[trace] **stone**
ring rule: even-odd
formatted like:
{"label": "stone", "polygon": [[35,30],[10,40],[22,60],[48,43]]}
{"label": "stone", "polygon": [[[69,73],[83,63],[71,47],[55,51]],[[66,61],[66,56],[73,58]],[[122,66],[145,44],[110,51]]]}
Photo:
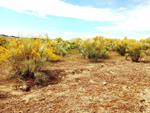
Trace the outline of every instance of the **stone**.
{"label": "stone", "polygon": [[103,82],[103,85],[107,85],[107,83],[105,82]]}
{"label": "stone", "polygon": [[27,85],[22,85],[24,86],[20,86],[19,89],[23,91],[29,91],[30,89],[31,88]]}

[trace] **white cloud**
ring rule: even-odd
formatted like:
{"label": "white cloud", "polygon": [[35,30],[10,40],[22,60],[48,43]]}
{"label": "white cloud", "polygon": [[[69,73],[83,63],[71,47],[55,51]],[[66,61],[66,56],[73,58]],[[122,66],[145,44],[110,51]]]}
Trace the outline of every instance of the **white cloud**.
{"label": "white cloud", "polygon": [[[90,21],[116,21],[121,20],[125,18],[121,13],[119,14],[112,10],[108,9],[104,9],[88,7],[84,7],[70,4],[71,3],[65,3],[64,1],[56,0],[0,0],[0,6],[8,8],[14,10],[24,13],[26,13],[42,17],[45,17],[48,13],[48,15],[61,16],[66,17],[70,17],[82,19]],[[33,11],[31,12],[27,12],[27,10]]]}
{"label": "white cloud", "polygon": [[124,12],[124,15],[126,15],[126,19],[123,20],[119,22],[120,21],[114,23],[116,23],[116,26],[106,27],[96,27],[96,29],[105,30],[119,30],[134,31],[150,31],[150,14],[149,16],[150,8],[150,3],[148,0],[146,5],[139,5],[133,9],[128,11]]}
{"label": "white cloud", "polygon": [[[47,16],[45,15],[50,15],[66,17],[70,17],[82,19],[90,21],[114,21],[116,25],[117,26],[105,27],[96,27],[96,29],[105,30],[134,30],[138,31],[140,30],[144,31],[146,30],[150,30],[150,18],[149,14],[150,10],[150,0],[147,0],[141,3],[141,5],[135,6],[135,8],[129,10],[123,7],[120,7],[117,11],[110,9],[104,9],[88,7],[83,7],[63,2],[65,1],[55,0],[0,0],[0,6],[8,8],[16,11],[33,15],[45,18]],[[138,0],[134,0],[136,1]]]}
{"label": "white cloud", "polygon": [[[149,34],[142,34],[137,32],[140,31],[150,31],[150,14],[149,16],[150,8],[150,0],[139,0],[135,0],[135,2],[139,2],[140,1],[140,5],[136,6],[132,9],[129,9],[122,7],[119,8],[118,11],[106,8],[101,9],[99,8],[93,8],[89,6],[88,7],[84,7],[70,4],[69,3],[65,3],[65,0],[64,1],[56,0],[0,0],[0,6],[4,7],[23,13],[25,13],[37,16],[44,18],[46,18],[46,15],[52,15],[56,16],[69,17],[87,20],[88,21],[101,21],[99,22],[108,21],[112,21],[117,25],[113,26],[105,27],[99,26],[101,27],[94,27],[98,30],[108,32],[106,33],[102,34],[96,33],[91,33],[71,32],[58,32],[54,31],[48,32],[43,32],[45,33],[49,33],[50,37],[54,38],[58,37],[69,38],[81,37],[82,38],[91,38],[96,36],[97,35],[103,35],[104,37],[115,38],[122,38],[122,35],[115,35],[118,33],[125,32],[127,36],[135,39],[138,38],[145,38],[150,36],[150,32]],[[13,31],[5,30],[7,31],[0,30],[2,32],[6,34],[17,35],[19,31]],[[26,33],[25,31],[20,33],[24,35],[22,36],[28,36],[33,34],[38,36],[38,34],[34,32],[35,33],[29,33],[28,31]],[[112,33],[112,36],[109,32],[114,32],[115,34]],[[136,33],[132,33],[132,31],[137,31]]]}

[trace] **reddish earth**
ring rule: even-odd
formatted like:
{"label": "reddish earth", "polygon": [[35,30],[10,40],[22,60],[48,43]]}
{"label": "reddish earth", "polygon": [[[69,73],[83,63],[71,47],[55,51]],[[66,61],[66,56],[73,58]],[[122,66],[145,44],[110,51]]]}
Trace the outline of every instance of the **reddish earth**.
{"label": "reddish earth", "polygon": [[[132,62],[130,59],[126,60],[124,59],[126,58],[114,53],[112,58],[106,60],[102,60],[97,63],[93,63],[86,59],[83,59],[81,55],[68,55],[60,62],[54,63],[50,66],[50,70],[52,70],[52,74],[59,74],[63,73],[62,80],[56,84],[45,86],[33,86],[30,91],[26,92],[14,89],[16,83],[18,84],[17,80],[13,80],[5,77],[5,69],[1,65],[0,72],[0,113],[131,113],[137,113],[141,112],[146,113],[150,113],[150,61],[149,57],[142,59],[137,63]],[[58,72],[61,71],[61,73]]]}

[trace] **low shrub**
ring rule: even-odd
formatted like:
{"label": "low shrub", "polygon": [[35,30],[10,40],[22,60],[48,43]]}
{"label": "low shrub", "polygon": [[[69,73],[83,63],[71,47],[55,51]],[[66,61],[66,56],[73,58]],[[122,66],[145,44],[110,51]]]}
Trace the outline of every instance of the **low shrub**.
{"label": "low shrub", "polygon": [[47,43],[43,42],[43,40],[39,39],[34,40],[32,39],[11,39],[9,44],[5,48],[1,46],[0,47],[0,63],[3,64],[7,64],[7,65],[12,67],[11,75],[19,79],[25,80],[28,78],[36,79],[39,78],[43,81],[46,81],[47,79],[46,75],[45,75],[40,78],[38,75],[38,78],[36,72],[40,72],[42,66],[50,64],[51,61],[57,61],[59,58],[60,57],[55,54],[54,55],[54,51],[53,47],[49,47]]}
{"label": "low shrub", "polygon": [[148,49],[149,49],[150,45],[148,44],[143,43],[139,42],[133,42],[135,43],[130,43],[127,50],[129,54],[129,55],[131,58],[133,62],[138,62],[141,57],[142,59],[144,52],[145,54]]}
{"label": "low shrub", "polygon": [[96,41],[92,39],[87,39],[89,40],[85,40],[81,43],[80,47],[80,51],[82,54],[84,56],[92,61],[97,62],[98,59],[103,58],[107,58],[108,56],[108,52],[105,47],[105,45],[104,47],[102,41]]}

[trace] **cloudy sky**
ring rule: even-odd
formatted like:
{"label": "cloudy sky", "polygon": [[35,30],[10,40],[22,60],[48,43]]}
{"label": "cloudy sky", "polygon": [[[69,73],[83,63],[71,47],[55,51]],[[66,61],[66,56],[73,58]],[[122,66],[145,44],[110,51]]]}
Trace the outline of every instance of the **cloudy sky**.
{"label": "cloudy sky", "polygon": [[109,38],[122,38],[126,36],[129,38],[137,39],[146,38],[150,37],[150,0],[0,0],[0,34],[14,35],[18,36],[36,36],[41,35],[48,34],[50,38],[54,38],[61,37],[64,39],[69,39],[78,37],[83,38],[92,38],[98,35],[103,36]]}

